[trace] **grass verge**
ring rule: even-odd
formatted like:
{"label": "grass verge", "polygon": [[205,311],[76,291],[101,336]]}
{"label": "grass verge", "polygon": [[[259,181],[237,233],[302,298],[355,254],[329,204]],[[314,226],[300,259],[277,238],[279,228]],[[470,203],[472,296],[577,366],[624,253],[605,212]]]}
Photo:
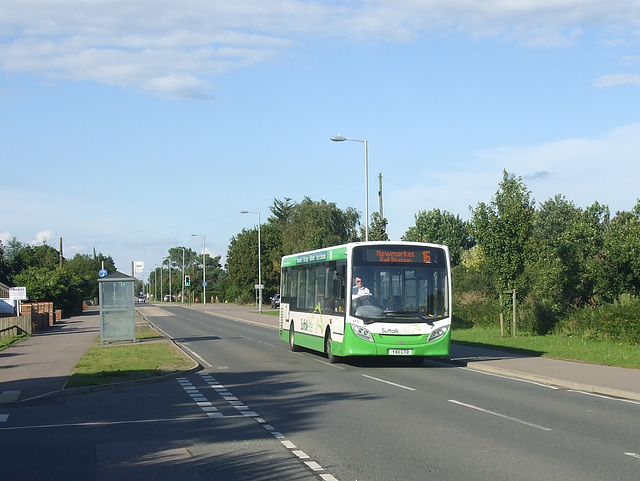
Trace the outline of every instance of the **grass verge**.
{"label": "grass verge", "polygon": [[66,389],[131,381],[150,378],[179,372],[188,369],[193,366],[193,361],[160,334],[145,323],[136,326],[136,343],[130,344],[112,344],[91,347],[75,367],[65,386]]}
{"label": "grass verge", "polygon": [[584,338],[555,335],[539,336],[534,336],[524,333],[515,338],[511,337],[501,338],[499,329],[457,329],[453,327],[452,332],[452,342],[483,347],[534,356],[538,356],[596,364],[640,369],[640,347],[612,341],[598,340],[597,341]]}
{"label": "grass verge", "polygon": [[4,350],[5,349],[14,344],[16,344],[23,341],[27,339],[31,336],[28,334],[21,334],[21,335],[5,338],[0,338],[0,351]]}

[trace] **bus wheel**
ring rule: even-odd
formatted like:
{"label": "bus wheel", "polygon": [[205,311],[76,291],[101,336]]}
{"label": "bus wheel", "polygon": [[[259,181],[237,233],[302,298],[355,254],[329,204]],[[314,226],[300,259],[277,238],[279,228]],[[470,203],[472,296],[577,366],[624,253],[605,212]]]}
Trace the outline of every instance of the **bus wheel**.
{"label": "bus wheel", "polygon": [[338,361],[338,360],[337,356],[333,355],[331,349],[331,333],[327,332],[325,339],[325,350],[328,360],[330,363],[334,363]]}
{"label": "bus wheel", "polygon": [[295,343],[295,337],[294,324],[292,321],[290,325],[289,336],[289,340],[290,350],[295,352],[299,350],[299,348]]}

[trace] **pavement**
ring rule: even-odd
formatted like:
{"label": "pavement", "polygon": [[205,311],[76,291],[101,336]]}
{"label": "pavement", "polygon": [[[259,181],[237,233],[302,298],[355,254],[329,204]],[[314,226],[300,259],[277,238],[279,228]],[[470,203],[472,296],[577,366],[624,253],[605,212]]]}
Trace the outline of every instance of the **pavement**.
{"label": "pavement", "polygon": [[[98,308],[93,308],[78,316],[62,320],[42,333],[37,334],[0,352],[0,403],[22,402],[47,396],[63,395],[69,392],[63,388],[74,367],[96,340],[100,332],[100,318]],[[475,347],[452,344],[449,362],[466,368],[543,384],[565,389],[581,391],[637,401],[640,401],[640,369],[632,369],[588,364],[506,352]],[[229,304],[198,304],[190,307],[212,314],[278,329],[278,316],[258,313],[256,306],[241,306]],[[165,304],[136,305],[141,314],[155,315]],[[267,304],[262,312],[272,311]]]}

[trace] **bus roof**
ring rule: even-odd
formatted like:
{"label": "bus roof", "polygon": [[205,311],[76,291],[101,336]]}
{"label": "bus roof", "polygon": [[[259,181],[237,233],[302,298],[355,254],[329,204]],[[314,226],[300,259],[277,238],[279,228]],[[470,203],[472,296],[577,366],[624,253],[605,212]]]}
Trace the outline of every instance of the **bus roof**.
{"label": "bus roof", "polygon": [[353,247],[359,245],[407,245],[436,247],[444,249],[448,252],[447,246],[437,244],[405,241],[371,241],[369,242],[359,242],[318,249],[310,251],[283,256],[282,261],[282,267],[290,267],[298,265],[336,260],[342,259],[346,259],[348,250]]}

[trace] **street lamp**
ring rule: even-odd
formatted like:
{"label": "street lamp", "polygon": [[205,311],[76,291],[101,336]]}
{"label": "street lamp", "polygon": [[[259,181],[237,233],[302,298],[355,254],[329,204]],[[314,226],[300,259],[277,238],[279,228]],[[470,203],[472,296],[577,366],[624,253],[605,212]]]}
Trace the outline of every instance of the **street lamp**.
{"label": "street lamp", "polygon": [[258,215],[258,280],[259,302],[259,312],[261,315],[263,311],[262,308],[262,290],[263,288],[261,274],[261,238],[260,215],[260,211],[250,211],[244,210],[240,212],[243,214],[253,213]]}
{"label": "street lamp", "polygon": [[348,139],[340,135],[331,137],[331,141],[338,142],[351,141],[364,143],[365,153],[365,241],[369,241],[369,225],[368,202],[368,145],[367,140]]}
{"label": "street lamp", "polygon": [[203,237],[203,292],[203,305],[207,306],[206,305],[206,272],[205,268],[206,264],[205,239],[205,235],[193,234],[190,235],[198,237],[201,236]]}

